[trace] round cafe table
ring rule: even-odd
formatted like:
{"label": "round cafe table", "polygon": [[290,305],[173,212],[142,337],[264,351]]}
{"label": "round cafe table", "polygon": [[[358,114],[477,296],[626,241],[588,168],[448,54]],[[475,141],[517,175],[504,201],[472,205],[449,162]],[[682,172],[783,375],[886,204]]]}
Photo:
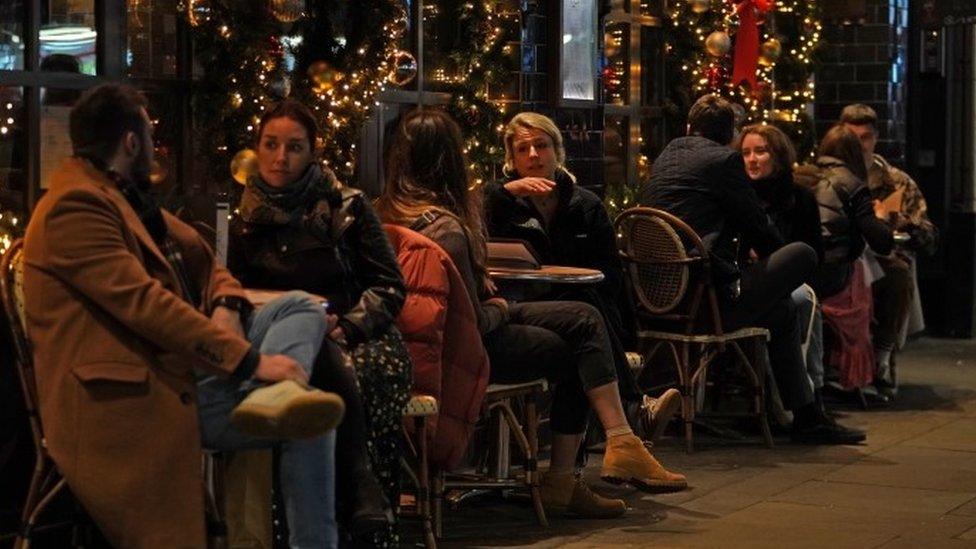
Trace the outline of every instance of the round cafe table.
{"label": "round cafe table", "polygon": [[521,269],[489,267],[488,274],[494,280],[505,281],[543,282],[565,284],[588,284],[600,282],[604,279],[604,274],[598,270],[574,267],[553,265],[544,265],[539,269]]}

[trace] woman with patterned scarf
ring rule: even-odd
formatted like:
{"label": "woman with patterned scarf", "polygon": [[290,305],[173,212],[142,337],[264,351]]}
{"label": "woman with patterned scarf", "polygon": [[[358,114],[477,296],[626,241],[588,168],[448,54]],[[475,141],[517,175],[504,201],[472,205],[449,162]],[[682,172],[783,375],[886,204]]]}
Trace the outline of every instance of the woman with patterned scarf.
{"label": "woman with patterned scarf", "polygon": [[313,372],[312,383],[339,393],[347,403],[346,419],[338,428],[336,459],[340,523],[355,542],[372,546],[397,546],[398,538],[391,509],[399,499],[399,436],[402,411],[409,398],[412,377],[409,357],[394,322],[403,304],[405,292],[396,257],[368,200],[360,191],[340,186],[333,173],[315,162],[316,123],[310,111],[299,102],[287,100],[265,114],[260,123],[257,142],[258,172],[248,181],[240,202],[240,216],[231,223],[227,266],[246,287],[288,290],[298,289],[328,297],[329,314],[337,316],[336,328],[329,333]]}

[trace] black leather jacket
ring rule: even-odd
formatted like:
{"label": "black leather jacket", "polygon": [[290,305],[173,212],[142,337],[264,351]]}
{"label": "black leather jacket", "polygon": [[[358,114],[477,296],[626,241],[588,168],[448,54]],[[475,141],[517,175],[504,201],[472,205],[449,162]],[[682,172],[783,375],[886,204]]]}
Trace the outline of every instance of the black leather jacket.
{"label": "black leather jacket", "polygon": [[327,225],[333,228],[330,241],[325,241],[298,227],[249,224],[238,217],[231,222],[228,252],[228,267],[245,287],[286,290],[298,289],[329,297],[329,312],[340,316],[339,325],[343,327],[348,342],[353,345],[382,334],[394,322],[404,303],[405,287],[394,252],[378,217],[361,191],[343,187],[341,206],[331,210],[331,215],[340,217]]}

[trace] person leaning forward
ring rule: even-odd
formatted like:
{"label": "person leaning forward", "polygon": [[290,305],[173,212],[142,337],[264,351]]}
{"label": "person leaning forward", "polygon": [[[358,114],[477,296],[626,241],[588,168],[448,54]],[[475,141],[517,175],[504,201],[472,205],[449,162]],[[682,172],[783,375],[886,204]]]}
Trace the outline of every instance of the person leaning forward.
{"label": "person leaning forward", "polygon": [[[308,380],[308,370],[328,323],[320,305],[291,295],[286,307],[271,308],[283,318],[304,307],[305,326],[318,332],[295,345],[300,354],[273,348],[271,335],[255,334],[254,325],[279,322],[260,312],[245,320],[249,305],[240,284],[216,263],[212,251],[192,228],[157,207],[146,192],[152,157],[151,123],[146,113],[144,97],[128,86],[107,84],[86,92],[71,112],[70,130],[75,156],[66,159],[54,175],[49,191],[39,202],[26,232],[24,250],[24,290],[27,333],[33,348],[41,419],[50,453],[71,490],[110,542],[117,547],[206,547],[201,459],[201,429],[198,414],[198,376],[208,374],[256,386],[250,379],[281,382],[249,393],[249,399]],[[324,434],[341,418],[342,401],[299,389],[302,406],[289,410],[323,415],[303,432],[320,456],[329,456]],[[268,428],[260,434],[275,435],[274,420],[283,418],[266,417]],[[244,413],[241,418],[259,424],[262,418]],[[249,386],[238,389],[242,399]]]}

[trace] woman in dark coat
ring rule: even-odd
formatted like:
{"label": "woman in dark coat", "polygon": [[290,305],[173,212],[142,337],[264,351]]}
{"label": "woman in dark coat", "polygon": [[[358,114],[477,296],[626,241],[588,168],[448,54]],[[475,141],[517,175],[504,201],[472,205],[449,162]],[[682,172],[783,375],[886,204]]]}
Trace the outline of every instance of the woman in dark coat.
{"label": "woman in dark coat", "polygon": [[511,303],[496,295],[485,268],[485,239],[482,229],[480,191],[472,190],[459,127],[445,112],[434,109],[419,109],[408,114],[398,126],[391,141],[384,194],[377,200],[377,209],[384,220],[420,232],[441,246],[450,256],[462,279],[478,320],[478,325],[491,363],[489,380],[498,383],[517,383],[545,377],[553,383],[550,428],[553,434],[549,469],[542,479],[540,489],[544,504],[580,517],[599,518],[620,517],[625,511],[624,501],[596,495],[582,478],[575,476],[575,460],[591,409],[608,435],[601,476],[610,482],[626,481],[646,491],[678,491],[688,486],[684,476],[667,471],[647,450],[629,427],[622,408],[605,325],[595,308],[585,303],[552,301]]}
{"label": "woman in dark coat", "polygon": [[625,285],[623,269],[618,256],[613,226],[603,203],[597,195],[577,184],[576,178],[564,167],[565,153],[561,132],[551,119],[538,113],[525,112],[517,114],[508,124],[504,134],[506,179],[487,185],[485,207],[488,233],[493,237],[521,239],[531,244],[544,263],[595,269],[604,273],[604,281],[594,285],[556,285],[543,294],[529,297],[545,300],[581,301],[593,305],[602,314],[610,336],[621,397],[630,409],[643,402],[643,436],[652,440],[659,433],[679,403],[677,391],[672,391],[660,402],[642,396],[628,366],[625,351],[636,347],[636,332],[633,303]]}
{"label": "woman in dark coat", "polygon": [[[819,261],[823,261],[824,249],[818,203],[812,190],[794,182],[793,169],[796,159],[796,153],[788,136],[773,125],[758,124],[743,128],[733,147],[742,153],[747,174],[766,212],[786,243],[803,241],[816,251]],[[791,298],[797,308],[797,315],[806,348],[805,359],[807,371],[813,386],[817,406],[824,410],[822,390],[824,385],[822,314],[813,288],[808,284],[803,284],[792,293]],[[835,424],[835,429],[846,437],[848,442],[855,443],[864,439],[864,433]],[[742,255],[747,256],[751,247],[746,240],[741,247]]]}
{"label": "woman in dark coat", "polygon": [[393,251],[368,200],[358,190],[342,187],[331,172],[314,162],[315,118],[303,104],[288,99],[263,117],[259,127],[257,150],[259,173],[248,181],[240,202],[240,215],[231,222],[228,261],[231,271],[246,287],[284,290],[299,289],[328,297],[330,314],[337,316],[336,327],[327,335],[329,343],[317,362],[313,380],[341,394],[347,404],[347,417],[339,427],[337,446],[337,490],[347,529],[362,542],[379,546],[397,546],[398,540],[390,510],[399,498],[400,422],[412,386],[409,357],[394,323],[404,302],[404,283]]}
{"label": "woman in dark coat", "polygon": [[864,280],[860,258],[867,244],[876,254],[887,255],[892,251],[894,242],[891,228],[875,215],[874,204],[866,183],[867,173],[857,135],[839,124],[829,130],[821,142],[815,166],[797,168],[797,178],[813,188],[819,207],[824,248],[824,257],[811,282],[823,306],[824,318],[837,336],[838,343],[830,348],[828,362],[837,367],[841,384],[848,389],[864,387],[874,379],[874,358],[869,329],[872,315],[872,295]]}

